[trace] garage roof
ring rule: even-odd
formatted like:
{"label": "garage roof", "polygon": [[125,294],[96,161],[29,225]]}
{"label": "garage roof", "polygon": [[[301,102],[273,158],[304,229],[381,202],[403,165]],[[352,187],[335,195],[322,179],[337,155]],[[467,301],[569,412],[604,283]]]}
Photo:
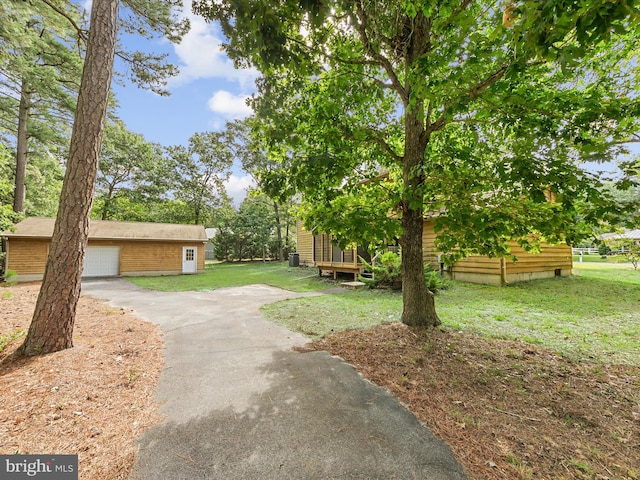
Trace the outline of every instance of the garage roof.
{"label": "garage roof", "polygon": [[[90,220],[89,239],[112,240],[116,239],[125,240],[153,240],[176,241],[198,241],[207,242],[204,226],[200,225],[191,225],[156,223]],[[16,224],[14,231],[6,231],[1,234],[5,237],[36,238],[51,238],[54,230],[55,218],[30,217]]]}
{"label": "garage roof", "polygon": [[640,240],[640,229],[636,229],[634,230],[626,230],[622,233],[607,233],[600,235],[600,239],[604,240],[611,239],[623,239]]}

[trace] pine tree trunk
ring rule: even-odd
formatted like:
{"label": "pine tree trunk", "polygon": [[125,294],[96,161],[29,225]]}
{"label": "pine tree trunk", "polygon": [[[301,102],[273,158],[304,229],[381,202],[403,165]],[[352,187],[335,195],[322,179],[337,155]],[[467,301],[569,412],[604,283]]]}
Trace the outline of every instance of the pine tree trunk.
{"label": "pine tree trunk", "polygon": [[94,191],[111,80],[115,50],[117,13],[119,0],[93,0],[89,36],[70,148],[57,217],[44,276],[30,328],[21,350],[26,355],[49,353],[72,347],[72,337],[77,305],[81,288],[81,278],[89,229],[89,219]]}
{"label": "pine tree trunk", "polygon": [[17,144],[16,153],[16,166],[13,207],[13,211],[20,213],[24,212],[25,189],[28,143],[28,122],[30,110],[31,96],[26,80],[23,77],[21,85],[21,90],[18,117]]}

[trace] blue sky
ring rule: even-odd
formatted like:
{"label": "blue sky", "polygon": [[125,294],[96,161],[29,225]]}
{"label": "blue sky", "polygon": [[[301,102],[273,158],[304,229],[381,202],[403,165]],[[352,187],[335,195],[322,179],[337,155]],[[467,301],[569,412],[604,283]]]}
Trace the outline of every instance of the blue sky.
{"label": "blue sky", "polygon": [[[172,94],[168,97],[163,97],[137,87],[126,81],[114,83],[113,88],[118,104],[117,114],[130,131],[141,134],[149,141],[163,145],[187,145],[189,139],[194,133],[223,129],[226,121],[247,116],[252,112],[245,102],[246,98],[255,91],[256,70],[237,70],[220,48],[222,35],[218,26],[190,13],[191,0],[185,0],[185,13],[191,21],[191,30],[177,46],[163,39],[149,40],[131,37],[124,40],[126,49],[139,50],[156,53],[167,53],[169,62],[179,67],[181,73],[169,81],[168,89]],[[250,178],[236,165],[227,184],[227,192],[238,203],[244,196],[245,190],[251,183]]]}

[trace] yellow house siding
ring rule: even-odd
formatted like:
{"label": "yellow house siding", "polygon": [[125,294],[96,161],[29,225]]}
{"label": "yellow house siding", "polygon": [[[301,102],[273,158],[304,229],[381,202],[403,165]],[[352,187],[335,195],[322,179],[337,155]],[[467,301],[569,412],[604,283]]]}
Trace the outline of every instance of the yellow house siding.
{"label": "yellow house siding", "polygon": [[[547,245],[543,244],[541,254],[530,254],[526,252],[515,242],[510,242],[509,245],[512,253],[518,257],[518,262],[513,262],[507,258],[490,258],[486,256],[471,256],[456,262],[447,271],[452,278],[462,281],[498,285],[554,276],[558,274],[563,275],[570,275],[572,267],[571,247],[567,245]],[[314,236],[302,227],[302,221],[297,221],[297,239],[301,265],[313,265],[314,261],[319,266],[324,266],[328,271],[333,263],[331,246],[328,235],[316,235],[314,247]],[[433,221],[425,220],[423,227],[423,263],[438,266],[438,252],[435,246],[436,234],[433,227]],[[321,259],[327,260],[321,263]],[[348,261],[342,258],[343,262]]]}
{"label": "yellow house siding", "polygon": [[17,275],[22,275],[43,274],[45,268],[49,250],[49,240],[45,239],[16,239],[11,239],[7,242],[8,248],[7,268],[16,272]]}
{"label": "yellow house siding", "polygon": [[299,260],[301,265],[314,265],[313,250],[313,242],[314,242],[312,233],[304,228],[301,220],[297,220],[296,225],[297,241],[297,253],[299,253]]}
{"label": "yellow house siding", "polygon": [[516,263],[506,259],[506,274],[519,273],[527,273],[545,271],[554,271],[558,269],[570,271],[573,267],[572,262],[572,254],[571,247],[567,245],[543,245],[540,253],[534,254],[528,253],[515,243],[510,245],[512,253],[519,259]]}
{"label": "yellow house siding", "polygon": [[479,274],[500,275],[501,271],[501,260],[498,258],[491,258],[484,256],[469,256],[469,257],[456,261],[451,269],[455,272],[461,272]]}
{"label": "yellow house siding", "polygon": [[436,236],[433,226],[433,222],[429,221],[425,221],[423,227],[422,244],[423,242],[423,263],[433,265],[438,265],[438,253],[435,246],[435,242]]}
{"label": "yellow house siding", "polygon": [[[462,281],[499,285],[505,282],[510,283],[554,276],[559,273],[563,276],[571,274],[572,266],[571,247],[565,244],[557,245],[549,245],[543,244],[540,253],[534,254],[527,253],[515,242],[510,242],[509,246],[512,253],[518,258],[518,262],[513,262],[509,259],[491,258],[484,256],[472,256],[456,261],[449,270],[450,277]],[[433,228],[433,222],[425,219],[423,231],[423,263],[437,265],[438,252],[435,247],[435,241],[436,235]]]}
{"label": "yellow house siding", "polygon": [[[455,272],[465,272],[477,274],[500,274],[501,265],[499,259],[495,258],[489,258],[485,256],[471,256],[456,262],[451,269]],[[435,246],[436,234],[433,227],[433,222],[429,220],[425,220],[423,227],[423,261],[425,264],[438,265],[438,257],[439,253]]]}

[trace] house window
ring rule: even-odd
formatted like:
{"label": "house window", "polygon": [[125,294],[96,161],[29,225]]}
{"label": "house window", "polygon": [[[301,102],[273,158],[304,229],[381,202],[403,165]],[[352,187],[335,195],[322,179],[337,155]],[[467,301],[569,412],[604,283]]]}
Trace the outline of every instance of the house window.
{"label": "house window", "polygon": [[185,253],[185,260],[188,261],[194,261],[195,256],[195,252],[194,249],[187,249]]}

